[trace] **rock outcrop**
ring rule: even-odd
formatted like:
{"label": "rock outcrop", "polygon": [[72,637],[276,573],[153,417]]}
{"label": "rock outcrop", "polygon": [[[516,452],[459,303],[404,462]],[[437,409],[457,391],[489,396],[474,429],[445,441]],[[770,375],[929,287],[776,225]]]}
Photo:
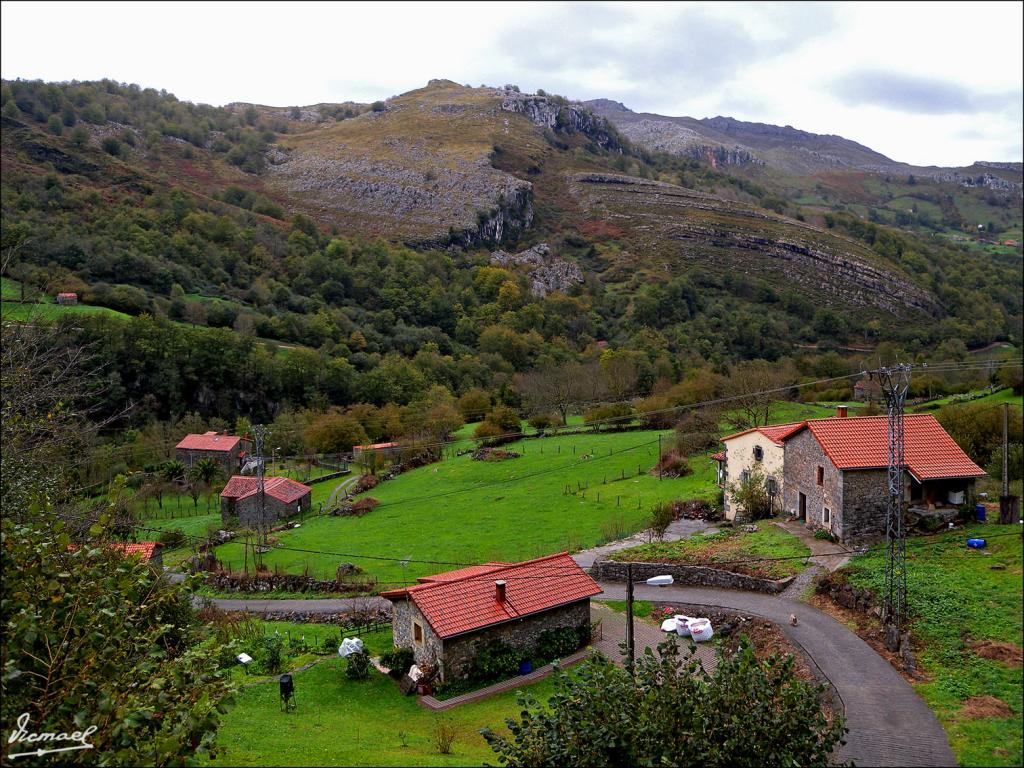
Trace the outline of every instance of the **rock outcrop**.
{"label": "rock outcrop", "polygon": [[553,257],[548,243],[541,243],[516,254],[510,254],[500,250],[491,253],[490,260],[492,264],[508,268],[520,265],[530,266],[531,291],[534,295],[541,298],[554,291],[567,293],[572,286],[583,282],[584,278],[579,266],[573,262]]}
{"label": "rock outcrop", "polygon": [[[621,175],[591,172],[574,175],[570,188],[588,214],[629,228],[625,252],[644,252],[646,264],[661,263],[666,277],[697,264],[704,271],[726,274],[750,274],[799,292],[817,305],[881,310],[897,317],[923,314],[940,316],[943,310],[933,295],[896,267],[887,265],[876,254],[855,241],[749,206],[669,184]],[[628,262],[622,268],[629,274]]]}
{"label": "rock outcrop", "polygon": [[576,103],[562,103],[561,99],[533,94],[524,94],[506,87],[496,92],[502,99],[501,110],[525,115],[534,125],[548,128],[557,133],[569,134],[576,133],[585,135],[601,147],[613,151],[621,151],[621,145],[614,129],[605,119],[596,115],[586,106]]}

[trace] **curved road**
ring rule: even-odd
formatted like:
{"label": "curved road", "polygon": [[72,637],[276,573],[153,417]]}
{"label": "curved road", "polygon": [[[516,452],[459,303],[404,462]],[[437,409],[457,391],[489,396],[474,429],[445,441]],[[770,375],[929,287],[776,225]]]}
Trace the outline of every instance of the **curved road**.
{"label": "curved road", "polygon": [[[791,640],[802,647],[835,688],[843,703],[849,729],[848,742],[837,752],[840,759],[867,766],[956,766],[956,761],[941,725],[912,687],[881,657],[855,634],[829,616],[805,603],[758,593],[709,588],[676,586],[661,588],[640,584],[635,587],[635,598],[663,602],[677,602],[723,608],[761,616],[778,624]],[[368,599],[307,600],[213,600],[216,605],[228,610],[321,612],[326,613],[347,611],[357,604],[365,606]],[[602,583],[604,599],[625,599],[624,584]],[[790,614],[798,616],[798,625],[794,627],[789,624]]]}

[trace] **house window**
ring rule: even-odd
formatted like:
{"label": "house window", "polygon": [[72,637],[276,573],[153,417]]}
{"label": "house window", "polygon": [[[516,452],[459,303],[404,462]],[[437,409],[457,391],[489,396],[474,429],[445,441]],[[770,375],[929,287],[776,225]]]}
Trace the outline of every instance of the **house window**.
{"label": "house window", "polygon": [[423,644],[423,630],[422,625],[418,622],[414,620],[413,623],[413,638],[415,643],[419,644]]}
{"label": "house window", "polygon": [[824,466],[817,466],[817,472],[816,481],[818,486],[823,486],[824,482]]}
{"label": "house window", "polygon": [[755,461],[763,461],[763,448],[757,444],[753,449],[753,453]]}
{"label": "house window", "polygon": [[827,507],[823,507],[823,524],[827,526],[831,526],[831,510]]}
{"label": "house window", "polygon": [[746,483],[750,481],[751,474],[749,470],[744,470],[741,474],[741,483]]}

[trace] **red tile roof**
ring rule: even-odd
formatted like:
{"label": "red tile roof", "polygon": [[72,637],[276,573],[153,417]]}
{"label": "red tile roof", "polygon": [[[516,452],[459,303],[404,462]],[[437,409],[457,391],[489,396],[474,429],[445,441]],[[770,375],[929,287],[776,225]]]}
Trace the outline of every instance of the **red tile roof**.
{"label": "red tile roof", "polygon": [[[408,598],[416,605],[439,637],[448,638],[558,607],[599,594],[603,590],[567,553],[563,553],[515,564],[471,566],[454,572],[427,577],[419,584],[406,588],[382,593],[383,597],[394,600]],[[496,592],[495,580],[505,580],[506,596],[504,601],[498,602]]]}
{"label": "red tile roof", "polygon": [[[264,482],[264,491],[266,495],[286,503],[291,503],[311,492],[311,488],[299,482],[283,477],[265,477]],[[240,500],[258,494],[258,478],[249,476],[232,476],[220,494],[223,498],[233,498]]]}
{"label": "red tile roof", "polygon": [[73,292],[60,292],[56,295],[60,298],[77,298],[77,293]]}
{"label": "red tile roof", "polygon": [[202,434],[189,434],[176,445],[177,449],[212,451],[230,451],[237,445],[242,438],[230,435],[224,435],[213,431]]}
{"label": "red tile roof", "polygon": [[726,452],[719,452],[712,455],[711,458],[712,460],[721,462],[726,460]]}
{"label": "red tile roof", "polygon": [[797,428],[802,426],[803,422],[765,426],[752,428],[730,435],[720,438],[721,443],[756,431],[761,433],[776,445],[782,446],[786,436]]}
{"label": "red tile roof", "polygon": [[364,445],[357,445],[353,446],[353,449],[368,450],[375,450],[399,447],[399,443],[395,442],[384,442],[380,443]]}
{"label": "red tile roof", "polygon": [[[866,417],[830,418],[806,421],[788,433],[788,438],[804,428],[809,429],[835,466],[842,470],[888,467],[888,424],[886,416],[864,416]],[[947,478],[981,477],[986,473],[968,457],[931,414],[906,414],[904,418],[904,451],[907,470],[919,481]]]}
{"label": "red tile roof", "polygon": [[[121,552],[124,556],[135,555],[141,555],[141,559],[145,562],[152,560],[157,548],[161,548],[165,545],[159,542],[149,542],[127,543],[113,542],[106,545],[109,549]],[[79,545],[72,544],[67,547],[71,551],[78,549]]]}

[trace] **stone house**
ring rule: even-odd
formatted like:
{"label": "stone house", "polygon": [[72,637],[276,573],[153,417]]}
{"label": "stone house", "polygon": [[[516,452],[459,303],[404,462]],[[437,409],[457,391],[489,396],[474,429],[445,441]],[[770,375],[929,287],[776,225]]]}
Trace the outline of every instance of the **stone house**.
{"label": "stone house", "polygon": [[229,476],[238,472],[249,447],[249,441],[245,438],[211,431],[201,434],[188,434],[175,446],[176,456],[187,468],[191,468],[198,462],[205,459],[213,459],[220,464],[224,473]]}
{"label": "stone house", "polygon": [[501,640],[530,658],[542,632],[572,626],[586,638],[590,624],[590,598],[603,590],[567,553],[563,553],[518,563],[489,563],[418,579],[416,585],[382,593],[393,605],[393,636],[396,647],[412,649],[417,664],[436,664],[442,681],[465,676],[479,646],[494,640]]}
{"label": "stone house", "polygon": [[776,509],[781,498],[781,488],[783,484],[784,437],[800,423],[791,423],[753,428],[721,438],[726,450],[715,455],[711,458],[718,462],[718,484],[724,489],[724,513],[727,520],[732,521],[739,515],[743,517],[744,510],[738,508],[731,489],[734,484],[744,481],[757,469],[767,478],[771,478],[775,485]]}
{"label": "stone house", "polygon": [[56,303],[60,305],[73,306],[78,304],[78,295],[74,292],[59,292],[56,297]]}
{"label": "stone house", "polygon": [[[226,528],[235,524],[248,528],[258,528],[260,523],[259,482],[257,477],[236,476],[230,478],[221,493],[221,505],[222,523]],[[285,477],[266,477],[264,483],[266,524],[308,511],[311,505],[311,487]]]}
{"label": "stone house", "polygon": [[[783,508],[812,528],[828,530],[843,543],[868,543],[884,537],[887,502],[888,425],[886,416],[838,417],[805,421],[784,436]],[[959,506],[973,499],[975,480],[986,473],[971,461],[931,414],[908,414],[904,416],[905,497],[909,514],[933,517],[942,522],[956,516]]]}
{"label": "stone house", "polygon": [[854,400],[862,402],[884,402],[884,393],[880,383],[869,378],[865,378],[856,382],[853,388],[853,394]]}

